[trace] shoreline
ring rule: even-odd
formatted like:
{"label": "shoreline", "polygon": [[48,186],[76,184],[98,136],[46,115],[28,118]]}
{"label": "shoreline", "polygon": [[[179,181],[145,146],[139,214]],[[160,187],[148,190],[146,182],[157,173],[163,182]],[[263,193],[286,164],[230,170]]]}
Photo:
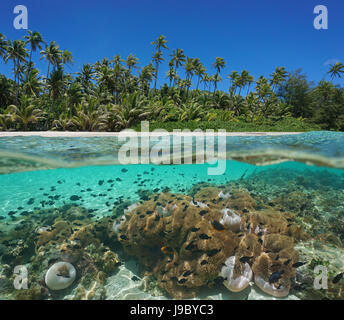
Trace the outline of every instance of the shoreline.
{"label": "shoreline", "polygon": [[182,136],[188,135],[189,136],[271,136],[290,135],[294,135],[304,133],[302,132],[192,132],[188,133],[182,132],[128,132],[84,132],[62,131],[35,131],[21,132],[0,132],[0,137],[26,137],[37,136],[50,138],[61,137],[107,137],[130,136],[167,136],[171,135]]}

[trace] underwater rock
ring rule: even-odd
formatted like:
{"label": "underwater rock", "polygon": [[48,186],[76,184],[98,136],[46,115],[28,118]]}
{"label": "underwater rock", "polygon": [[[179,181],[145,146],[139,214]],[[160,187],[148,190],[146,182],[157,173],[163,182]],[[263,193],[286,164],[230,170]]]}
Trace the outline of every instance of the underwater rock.
{"label": "underwater rock", "polygon": [[223,284],[232,292],[239,292],[243,290],[248,287],[250,282],[252,279],[253,273],[250,266],[247,262],[243,264],[234,256],[227,258],[221,270],[220,276],[224,278]]}
{"label": "underwater rock", "polygon": [[76,277],[76,270],[73,265],[67,262],[57,262],[50,267],[45,276],[45,282],[48,288],[55,291],[65,289],[71,285],[74,281]]}

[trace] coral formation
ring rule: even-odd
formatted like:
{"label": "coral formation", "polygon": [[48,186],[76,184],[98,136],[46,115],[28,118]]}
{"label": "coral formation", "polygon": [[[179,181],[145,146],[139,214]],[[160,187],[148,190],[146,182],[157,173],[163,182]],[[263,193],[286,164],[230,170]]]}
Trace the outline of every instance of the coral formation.
{"label": "coral formation", "polygon": [[[6,253],[1,255],[2,263],[7,262],[12,270],[17,263],[28,264],[29,286],[28,290],[16,290],[14,299],[43,299],[51,297],[58,298],[71,292],[76,288],[75,294],[83,288],[88,292],[94,285],[93,281],[97,281],[96,291],[101,291],[107,276],[113,273],[120,263],[116,253],[108,246],[111,242],[109,236],[113,222],[113,218],[107,217],[95,221],[87,210],[81,207],[68,205],[60,209],[41,211],[30,213],[20,220],[22,227],[19,231],[10,226],[7,234],[8,244],[13,243],[5,248],[0,246],[0,250],[6,250]],[[87,294],[88,299],[93,295]],[[10,287],[5,290],[11,291]],[[11,239],[19,239],[15,241]]]}
{"label": "coral formation", "polygon": [[[178,190],[184,194],[170,192],[167,186],[150,190],[140,190],[135,198],[129,200],[122,196],[107,204],[111,216],[107,217],[77,205],[68,205],[55,209],[35,209],[17,214],[12,211],[0,222],[0,284],[1,298],[20,299],[102,299],[141,296],[142,291],[156,292],[155,296],[169,295],[177,299],[197,297],[207,291],[208,286],[218,290],[223,285],[232,292],[243,291],[235,296],[242,296],[254,292],[281,298],[289,295],[304,299],[342,299],[343,281],[339,276],[344,271],[343,256],[344,225],[342,204],[344,199],[342,191],[344,180],[329,178],[327,174],[299,173],[290,171],[259,170],[252,175],[231,183],[217,186],[205,182],[197,183],[188,191],[182,187]],[[13,290],[13,268],[17,265],[28,266],[28,290]],[[329,279],[327,290],[314,290],[314,268],[319,265],[327,266]],[[49,281],[51,274],[57,283],[65,275],[70,284],[60,290]],[[75,271],[69,279],[67,270],[56,271],[56,263],[72,265]],[[126,267],[128,255],[137,269],[134,274],[128,273]],[[117,252],[126,261],[121,268]],[[118,293],[123,286],[129,287],[126,293]],[[79,194],[74,194],[70,200],[79,198]],[[250,286],[256,287],[249,291]]]}
{"label": "coral formation", "polygon": [[[212,286],[220,274],[226,286],[233,291],[240,291],[247,287],[252,277],[251,265],[256,275],[267,280],[278,269],[282,269],[283,275],[279,282],[284,283],[289,292],[289,279],[295,276],[295,270],[290,266],[297,261],[297,253],[293,248],[294,238],[298,239],[304,236],[301,229],[293,222],[293,215],[289,213],[283,213],[271,207],[258,208],[254,199],[244,190],[224,190],[214,187],[207,186],[194,192],[193,197],[170,193],[163,193],[152,196],[137,207],[128,215],[117,236],[127,254],[134,256],[157,278],[159,285],[175,298],[179,299],[195,297],[202,286]],[[265,255],[269,261],[264,260]]]}

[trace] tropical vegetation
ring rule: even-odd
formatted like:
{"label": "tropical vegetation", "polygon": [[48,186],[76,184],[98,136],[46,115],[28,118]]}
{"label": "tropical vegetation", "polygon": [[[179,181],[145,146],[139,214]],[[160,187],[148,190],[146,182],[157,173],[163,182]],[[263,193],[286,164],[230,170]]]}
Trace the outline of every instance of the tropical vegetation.
{"label": "tropical vegetation", "polygon": [[[74,63],[72,53],[63,49],[54,41],[46,42],[38,31],[29,31],[23,39],[11,40],[0,34],[0,63],[11,64],[13,78],[0,73],[0,130],[68,130],[91,131],[117,131],[127,128],[139,129],[139,125],[142,120],[150,121],[151,129],[162,128],[169,130],[177,128],[225,129],[229,131],[275,131],[344,130],[344,88],[333,83],[336,78],[341,78],[344,74],[344,65],[339,62],[331,65],[327,75],[316,85],[308,81],[305,74],[300,70],[289,72],[283,67],[276,67],[269,77],[254,78],[248,70],[225,72],[228,63],[222,57],[215,57],[213,64],[207,69],[198,57],[188,57],[181,48],[172,49],[168,54],[167,38],[162,35],[152,42],[153,52],[151,62],[147,65],[140,66],[138,57],[131,53],[126,59],[119,55],[89,64],[84,64],[77,73],[69,73],[66,67]],[[35,62],[39,59],[46,61],[46,69],[41,74]],[[161,74],[162,64],[166,61],[169,68],[165,75]],[[219,90],[219,83],[223,83],[222,87],[227,86],[227,91]],[[162,76],[166,81],[162,84]]]}

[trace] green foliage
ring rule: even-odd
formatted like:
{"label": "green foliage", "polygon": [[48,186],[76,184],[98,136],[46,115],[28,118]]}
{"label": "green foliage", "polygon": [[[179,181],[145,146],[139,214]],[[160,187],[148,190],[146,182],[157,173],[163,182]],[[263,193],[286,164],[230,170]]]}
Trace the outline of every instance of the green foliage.
{"label": "green foliage", "polygon": [[[167,82],[157,89],[160,65],[166,60],[167,38],[162,35],[152,42],[154,49],[152,60],[148,65],[140,67],[138,58],[131,53],[125,60],[118,55],[111,59],[105,58],[92,64],[84,64],[77,74],[67,73],[65,66],[73,63],[72,53],[59,47],[54,41],[46,43],[39,32],[28,31],[27,35],[22,39],[11,41],[0,33],[0,58],[13,66],[13,80],[0,75],[0,130],[48,130],[117,131],[127,128],[138,128],[142,120],[150,121],[152,129],[164,128],[170,131],[174,129],[224,129],[228,131],[279,131],[344,130],[344,89],[326,81],[322,81],[316,86],[310,84],[300,70],[293,73],[287,72],[284,67],[277,67],[269,78],[261,77],[254,79],[247,70],[232,71],[229,76],[225,76],[226,60],[217,56],[210,69],[215,73],[209,74],[199,58],[187,57],[181,48],[173,50],[168,63],[169,69],[166,75]],[[332,80],[342,77],[344,70],[340,62],[330,66],[328,73]],[[43,76],[35,66],[37,55],[47,63],[47,72]],[[223,76],[229,79],[228,93],[216,89]]]}
{"label": "green foliage", "polygon": [[[302,119],[297,119],[289,117],[276,121],[272,119],[255,123],[251,123],[241,119],[237,119],[230,121],[217,120],[209,121],[185,121],[163,122],[158,121],[150,123],[150,131],[157,129],[164,129],[171,132],[175,129],[189,129],[192,131],[199,129],[203,130],[212,129],[216,131],[220,129],[224,129],[228,132],[295,132],[316,131],[321,130],[321,127],[317,125],[311,124]],[[140,124],[139,123],[133,126],[133,128],[138,131],[140,130]]]}

